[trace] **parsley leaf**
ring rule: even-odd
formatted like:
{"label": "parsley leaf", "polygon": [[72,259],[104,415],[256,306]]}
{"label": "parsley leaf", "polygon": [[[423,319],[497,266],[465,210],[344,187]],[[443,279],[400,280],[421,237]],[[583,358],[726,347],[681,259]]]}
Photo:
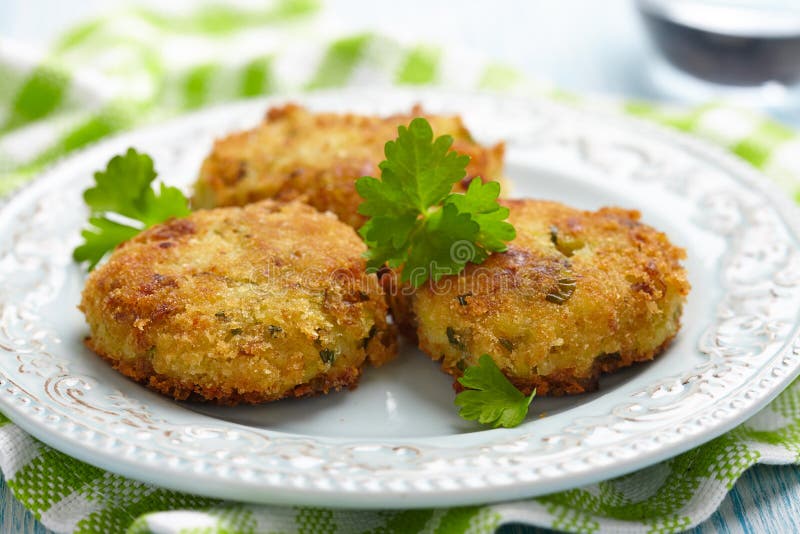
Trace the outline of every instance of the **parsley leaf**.
{"label": "parsley leaf", "polygon": [[80,233],[85,241],[72,252],[76,262],[88,262],[91,271],[105,255],[119,244],[133,237],[142,230],[173,217],[181,217],[189,214],[188,200],[179,189],[161,184],[158,194],[151,186],[157,175],[152,160],[148,155],[139,153],[130,147],[125,154],[114,156],[108,163],[105,170],[94,173],[95,185],[85,191],[83,197],[90,210],[89,226]]}
{"label": "parsley leaf", "polygon": [[397,139],[385,144],[385,161],[380,163],[381,179],[364,176],[356,181],[356,189],[364,200],[359,207],[359,213],[371,217],[359,231],[367,244],[368,269],[373,272],[387,264],[392,268],[403,267],[401,279],[417,287],[430,279],[439,280],[442,276],[459,273],[468,262],[481,263],[492,253],[506,250],[505,243],[515,237],[514,227],[505,221],[509,211],[496,202],[501,188],[497,182],[484,183],[476,177],[465,194],[451,193],[453,185],[465,177],[469,157],[451,150],[453,139],[448,134],[434,139],[431,125],[423,118],[415,118],[408,127],[399,126]]}
{"label": "parsley leaf", "polygon": [[478,239],[488,250],[499,251],[505,250],[505,243],[514,239],[516,235],[514,227],[504,220],[509,217],[509,209],[498,204],[497,199],[500,193],[500,184],[496,182],[488,182],[484,184],[480,179],[473,179],[465,194],[452,194],[446,199],[445,204],[452,204],[461,212],[471,213],[474,221],[478,223],[479,227]]}
{"label": "parsley leaf", "polygon": [[488,354],[484,354],[480,358],[477,366],[468,367],[458,381],[467,389],[456,396],[455,405],[460,407],[459,415],[463,418],[469,420],[476,420],[482,424],[491,424],[496,428],[500,426],[511,428],[517,426],[523,421],[527,414],[529,406],[537,391],[534,391],[528,398],[509,382]]}

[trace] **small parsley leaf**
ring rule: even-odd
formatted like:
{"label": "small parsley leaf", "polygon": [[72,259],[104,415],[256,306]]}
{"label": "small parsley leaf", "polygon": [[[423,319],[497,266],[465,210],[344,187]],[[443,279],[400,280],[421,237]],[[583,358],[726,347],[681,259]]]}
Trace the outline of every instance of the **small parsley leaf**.
{"label": "small parsley leaf", "polygon": [[157,194],[151,186],[157,175],[152,160],[148,155],[139,153],[130,147],[125,154],[114,156],[108,163],[105,170],[94,173],[95,185],[85,191],[83,197],[90,210],[89,226],[81,232],[84,242],[73,251],[73,258],[78,262],[88,262],[88,267],[91,271],[105,255],[119,244],[137,235],[140,231],[173,217],[181,217],[189,214],[188,200],[179,189],[161,184]]}
{"label": "small parsley leaf", "polygon": [[459,273],[468,262],[481,263],[491,252],[504,251],[506,242],[515,238],[514,227],[505,222],[509,211],[496,202],[501,188],[495,181],[485,184],[474,178],[465,194],[451,193],[453,185],[464,178],[469,157],[451,150],[453,139],[449,134],[434,138],[431,126],[425,118],[415,118],[408,127],[399,126],[397,139],[385,144],[385,161],[380,163],[381,179],[364,176],[356,181],[356,189],[364,200],[359,207],[359,213],[371,217],[359,231],[368,246],[367,256],[369,270],[374,272],[386,264],[392,268],[402,267],[401,280],[418,287],[429,279],[439,280],[442,276]]}
{"label": "small parsley leaf", "polygon": [[79,262],[90,261],[89,270],[93,269],[99,261],[108,251],[113,249],[117,244],[130,239],[139,233],[139,229],[124,225],[104,218],[90,217],[89,226],[81,232],[84,242],[74,250],[73,255],[75,260]]}
{"label": "small parsley leaf", "polygon": [[484,353],[480,358],[477,366],[468,367],[458,381],[467,389],[458,394],[455,399],[455,405],[460,407],[459,415],[463,418],[469,420],[476,420],[482,424],[490,424],[496,428],[500,426],[510,428],[518,426],[525,419],[530,404],[536,394],[535,390],[528,398],[518,390],[503,374],[489,355]]}
{"label": "small parsley leaf", "polygon": [[509,209],[496,203],[500,193],[500,184],[496,182],[488,182],[484,184],[480,179],[473,179],[470,184],[465,194],[451,194],[445,201],[445,205],[452,204],[462,213],[471,213],[472,218],[479,226],[478,241],[488,250],[494,252],[506,251],[505,243],[514,239],[516,235],[514,227],[506,221],[509,215]]}

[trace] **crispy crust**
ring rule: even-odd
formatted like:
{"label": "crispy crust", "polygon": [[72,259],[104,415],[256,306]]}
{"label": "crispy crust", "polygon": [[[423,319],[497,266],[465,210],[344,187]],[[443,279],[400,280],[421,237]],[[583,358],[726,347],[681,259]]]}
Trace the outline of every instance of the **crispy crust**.
{"label": "crispy crust", "polygon": [[[675,338],[674,334],[658,347],[651,351],[643,353],[630,353],[599,356],[595,359],[590,376],[586,377],[580,377],[576,376],[573,369],[561,369],[545,376],[536,376],[525,379],[513,376],[506,376],[524,395],[530,395],[535,389],[538,396],[550,396],[554,397],[592,392],[597,390],[599,386],[599,380],[602,375],[611,374],[618,370],[629,367],[635,364],[653,360],[667,349]],[[453,382],[453,388],[457,393],[465,390],[456,378]]]}
{"label": "crispy crust", "polygon": [[182,401],[190,401],[211,402],[215,404],[231,406],[242,404],[256,404],[290,398],[302,398],[315,396],[345,389],[353,390],[357,387],[362,371],[361,367],[345,368],[337,376],[326,375],[295,387],[281,395],[271,395],[258,392],[242,392],[217,386],[208,386],[179,379],[156,372],[147,358],[138,358],[131,360],[119,360],[110,356],[93,344],[91,337],[84,340],[87,347],[107,362],[121,374],[157,392]]}
{"label": "crispy crust", "polygon": [[[539,395],[575,394],[596,389],[599,375],[639,362],[650,360],[663,351],[680,328],[680,316],[689,285],[681,262],[686,252],[670,243],[665,235],[640,222],[639,212],[608,207],[595,212],[582,211],[552,202],[529,200],[506,200],[517,235],[505,253],[492,254],[482,265],[469,264],[460,275],[447,277],[414,290],[397,283],[398,272],[384,272],[381,281],[388,296],[392,313],[402,332],[417,340],[421,349],[442,364],[442,370],[458,378],[466,367],[474,365],[482,354],[489,354],[508,378],[524,392],[536,388]],[[565,298],[560,298],[562,281],[575,289]]]}
{"label": "crispy crust", "polygon": [[235,133],[218,140],[203,164],[195,189],[192,205],[203,208],[221,206],[242,205],[267,198],[284,201],[300,199],[321,211],[332,211],[344,222],[356,228],[360,227],[367,219],[356,211],[362,200],[355,189],[355,180],[365,175],[379,176],[378,164],[384,159],[384,146],[387,141],[396,138],[398,125],[407,125],[413,117],[422,116],[428,119],[436,135],[448,134],[454,137],[452,149],[470,157],[466,177],[454,186],[454,190],[464,190],[472,179],[479,176],[486,180],[501,180],[504,154],[503,142],[487,147],[476,143],[459,117],[426,114],[418,105],[408,113],[383,117],[348,114],[313,113],[293,103],[268,110],[263,122],[252,130]]}
{"label": "crispy crust", "polygon": [[364,246],[355,231],[329,214],[323,214],[304,204],[266,201],[240,208],[234,207],[203,211],[150,228],[116,249],[107,262],[88,276],[80,308],[84,312],[92,334],[86,345],[112,363],[121,373],[177,399],[206,400],[223,404],[250,403],[309,395],[355,385],[366,361],[379,366],[396,355],[396,328],[387,322],[387,306],[377,277],[365,273]]}

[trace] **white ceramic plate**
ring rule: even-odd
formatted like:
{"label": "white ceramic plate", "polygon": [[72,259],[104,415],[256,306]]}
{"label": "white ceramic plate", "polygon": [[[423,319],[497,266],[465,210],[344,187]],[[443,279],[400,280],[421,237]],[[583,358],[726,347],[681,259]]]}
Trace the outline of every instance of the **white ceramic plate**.
{"label": "white ceramic plate", "polygon": [[164,180],[188,188],[215,136],[258,123],[267,106],[281,100],[246,102],[217,108],[109,140],[61,162],[0,210],[0,409],[24,429],[57,449],[110,471],[178,490],[246,501],[366,508],[422,507],[466,504],[534,496],[600,480],[650,465],[715,437],[750,416],[780,392],[800,371],[800,261],[798,212],[757,173],[717,149],[639,121],[569,109],[547,101],[474,95],[382,90],[325,93],[295,98],[312,108],[382,114],[402,110],[419,101],[429,110],[460,112],[481,141],[507,140],[507,174],[514,182],[514,195],[557,199],[586,209],[611,204],[640,209],[645,221],[667,232],[671,239],[688,250],[687,266],[693,288],[684,313],[684,327],[673,346],[653,363],[638,366],[603,379],[598,393],[559,399],[535,399],[528,420],[516,429],[484,430],[457,417],[450,378],[413,347],[404,347],[398,360],[382,369],[368,369],[357,391],[253,407],[226,408],[173,402],[122,377],[81,345],[88,330],[76,306],[85,275],[69,258],[86,216],[80,193],[90,184],[92,172],[131,145],[152,155]]}

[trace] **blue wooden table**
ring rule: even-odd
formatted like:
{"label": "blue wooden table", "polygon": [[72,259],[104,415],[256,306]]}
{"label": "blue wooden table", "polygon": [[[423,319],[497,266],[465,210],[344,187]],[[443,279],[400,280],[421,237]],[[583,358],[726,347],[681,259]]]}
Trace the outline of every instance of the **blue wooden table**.
{"label": "blue wooden table", "polygon": [[[717,512],[691,532],[698,534],[708,534],[740,532],[750,534],[770,533],[777,534],[798,532],[800,528],[800,466],[760,466],[749,469],[737,483]],[[0,480],[0,533],[38,534],[50,533],[14,497],[4,481]],[[529,528],[518,525],[506,525],[501,530],[501,534],[529,534],[547,532],[542,529]]]}

